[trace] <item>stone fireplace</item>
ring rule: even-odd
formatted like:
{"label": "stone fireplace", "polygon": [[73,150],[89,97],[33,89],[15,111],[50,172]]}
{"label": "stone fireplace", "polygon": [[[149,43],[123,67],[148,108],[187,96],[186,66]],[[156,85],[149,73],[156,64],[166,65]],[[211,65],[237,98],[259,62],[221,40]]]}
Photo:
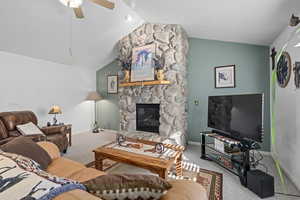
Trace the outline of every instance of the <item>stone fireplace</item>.
{"label": "stone fireplace", "polygon": [[[167,80],[171,81],[170,85],[135,86],[127,87],[119,87],[119,94],[120,118],[120,130],[130,131],[133,130],[141,130],[141,129],[137,121],[139,117],[139,114],[137,110],[139,104],[155,104],[159,105],[159,128],[151,132],[158,132],[160,136],[166,138],[170,137],[173,133],[181,133],[185,136],[187,133],[187,82],[186,78],[187,74],[187,64],[186,64],[188,49],[188,41],[187,36],[183,28],[179,25],[152,24],[148,23],[141,26],[119,41],[118,47],[119,59],[124,60],[130,56],[133,48],[143,46],[152,43],[154,43],[156,47],[155,54],[164,59],[164,73]],[[183,137],[182,138],[181,144],[185,144],[187,138]]]}
{"label": "stone fireplace", "polygon": [[159,128],[160,124],[159,119],[160,121],[160,105],[158,104],[136,104],[136,130],[139,131],[144,131],[148,132],[159,133]]}

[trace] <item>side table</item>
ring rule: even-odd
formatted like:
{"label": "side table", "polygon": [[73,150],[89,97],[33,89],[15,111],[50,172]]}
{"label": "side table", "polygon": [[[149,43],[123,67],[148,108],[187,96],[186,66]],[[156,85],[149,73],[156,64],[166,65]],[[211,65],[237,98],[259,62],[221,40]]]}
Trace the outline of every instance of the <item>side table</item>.
{"label": "side table", "polygon": [[50,129],[54,127],[58,128],[59,129],[61,128],[62,130],[63,128],[68,137],[68,140],[69,146],[72,146],[72,125],[70,124],[66,124],[64,125],[60,125],[50,126],[46,126],[41,129],[47,130],[47,128]]}

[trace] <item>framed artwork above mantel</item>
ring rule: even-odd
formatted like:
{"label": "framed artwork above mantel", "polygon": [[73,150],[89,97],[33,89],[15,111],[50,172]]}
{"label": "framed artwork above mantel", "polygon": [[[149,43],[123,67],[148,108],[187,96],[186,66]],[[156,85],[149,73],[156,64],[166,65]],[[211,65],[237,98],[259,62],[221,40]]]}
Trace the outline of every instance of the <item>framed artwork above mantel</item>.
{"label": "framed artwork above mantel", "polygon": [[151,44],[140,47],[133,48],[132,53],[132,64],[131,69],[130,80],[131,82],[144,81],[154,81],[155,79],[155,71],[153,63],[153,59],[155,56],[155,44]]}
{"label": "framed artwork above mantel", "polygon": [[151,43],[146,45],[138,47],[132,48],[132,54],[128,57],[122,60],[119,58],[124,76],[119,86],[122,87],[140,86],[159,85],[167,85],[171,84],[171,81],[165,80],[164,71],[163,69],[164,65],[164,58],[157,56],[155,51],[156,47],[155,43]]}
{"label": "framed artwork above mantel", "polygon": [[236,86],[235,65],[226,65],[228,66],[223,66],[215,67],[215,88],[235,88]]}

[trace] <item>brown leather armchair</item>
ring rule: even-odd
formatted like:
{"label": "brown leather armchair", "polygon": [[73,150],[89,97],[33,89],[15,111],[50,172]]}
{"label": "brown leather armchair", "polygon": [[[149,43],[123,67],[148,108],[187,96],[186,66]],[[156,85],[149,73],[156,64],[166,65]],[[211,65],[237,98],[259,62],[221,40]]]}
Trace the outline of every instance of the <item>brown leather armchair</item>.
{"label": "brown leather armchair", "polygon": [[[6,143],[16,137],[20,136],[22,134],[17,130],[16,126],[18,125],[25,124],[31,122],[37,125],[38,121],[36,116],[33,112],[29,111],[17,111],[13,112],[4,112],[0,113],[0,145]],[[51,142],[57,145],[58,146],[60,151],[65,153],[67,151],[68,145],[68,139],[66,134],[66,130],[63,128],[58,128],[54,126],[55,127],[51,127],[43,128],[40,130],[46,135],[38,135],[26,136],[32,138],[35,142],[46,140]]]}

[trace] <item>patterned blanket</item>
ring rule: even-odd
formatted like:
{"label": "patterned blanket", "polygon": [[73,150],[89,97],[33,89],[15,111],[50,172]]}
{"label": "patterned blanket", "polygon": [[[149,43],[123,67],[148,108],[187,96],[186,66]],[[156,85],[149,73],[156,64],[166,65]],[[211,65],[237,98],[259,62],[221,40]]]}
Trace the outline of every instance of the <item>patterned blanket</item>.
{"label": "patterned blanket", "polygon": [[0,153],[0,200],[48,200],[52,199],[60,194],[71,190],[78,189],[86,190],[86,188],[81,184],[77,182],[54,176],[51,175],[41,170],[39,164],[32,160],[28,158],[19,155],[1,152]]}

